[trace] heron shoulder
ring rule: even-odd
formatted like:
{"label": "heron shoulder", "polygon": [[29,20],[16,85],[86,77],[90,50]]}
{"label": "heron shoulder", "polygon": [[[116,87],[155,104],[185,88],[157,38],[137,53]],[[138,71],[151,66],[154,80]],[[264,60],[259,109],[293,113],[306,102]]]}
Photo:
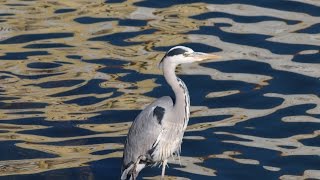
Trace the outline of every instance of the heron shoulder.
{"label": "heron shoulder", "polygon": [[173,106],[173,99],[169,96],[164,96],[160,98],[159,98],[149,105],[154,106],[164,106],[162,107],[167,108],[168,106],[168,108]]}

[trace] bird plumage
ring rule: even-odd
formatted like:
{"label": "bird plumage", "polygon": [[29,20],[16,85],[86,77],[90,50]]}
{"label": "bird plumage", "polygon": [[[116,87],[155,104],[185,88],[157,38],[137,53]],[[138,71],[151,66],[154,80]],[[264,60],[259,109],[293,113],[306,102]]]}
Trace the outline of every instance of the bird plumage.
{"label": "bird plumage", "polygon": [[[140,162],[138,164],[148,165],[156,162],[155,159],[159,159],[159,157],[151,157],[156,155],[152,151],[156,150],[161,138],[163,129],[163,125],[159,122],[158,117],[154,115],[156,107],[162,107],[166,113],[173,107],[173,102],[170,96],[165,96],[158,99],[151,104],[146,107],[136,118],[133,123],[129,131],[125,145],[126,153],[123,158],[123,162],[122,173],[122,179],[127,179],[128,175],[123,173],[127,168],[132,169],[125,172],[129,173],[135,167],[130,167],[131,164],[137,163],[137,160],[140,159]],[[163,118],[167,118],[164,115],[160,121],[163,121]],[[138,174],[139,172],[135,173]]]}
{"label": "bird plumage", "polygon": [[163,179],[165,172],[165,167],[169,158],[175,154],[179,156],[181,148],[182,139],[189,120],[190,110],[190,100],[187,87],[183,81],[176,76],[175,71],[177,65],[184,63],[190,63],[213,58],[218,58],[218,56],[210,54],[195,52],[190,48],[182,46],[176,46],[168,51],[160,63],[164,73],[164,76],[167,82],[171,87],[175,95],[175,102],[169,96],[165,96],[158,99],[145,108],[136,118],[130,128],[125,144],[123,158],[121,177],[122,180],[129,179],[135,179],[143,168],[148,165],[157,164],[162,164],[162,172],[161,176]]}

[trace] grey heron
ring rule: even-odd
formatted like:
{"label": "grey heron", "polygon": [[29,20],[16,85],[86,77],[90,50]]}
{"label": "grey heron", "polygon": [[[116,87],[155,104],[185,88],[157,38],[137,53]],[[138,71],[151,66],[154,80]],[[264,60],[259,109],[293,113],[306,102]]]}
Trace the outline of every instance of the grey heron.
{"label": "grey heron", "polygon": [[175,70],[178,64],[196,62],[208,59],[216,59],[220,57],[216,55],[199,52],[195,52],[190,48],[182,46],[176,46],[169,50],[162,59],[159,65],[162,68],[165,79],[172,89],[175,95],[175,102],[171,97],[167,96],[162,97],[156,100],[145,108],[136,118],[130,127],[125,144],[123,156],[121,175],[121,180],[129,179],[133,180],[136,179],[140,171],[147,165],[162,164],[162,168],[161,179],[163,179],[165,174],[165,169],[169,157],[180,154],[182,139],[189,120],[190,110],[190,99],[187,87],[183,81],[176,76]]}

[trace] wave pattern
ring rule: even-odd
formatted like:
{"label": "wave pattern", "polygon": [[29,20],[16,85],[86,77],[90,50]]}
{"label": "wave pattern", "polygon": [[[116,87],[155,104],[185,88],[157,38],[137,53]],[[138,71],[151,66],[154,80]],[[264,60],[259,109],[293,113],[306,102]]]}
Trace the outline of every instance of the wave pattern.
{"label": "wave pattern", "polygon": [[[0,12],[0,179],[49,179],[53,178],[74,179],[119,179],[124,139],[132,121],[142,108],[159,96],[172,94],[156,65],[169,48],[176,45],[185,45],[202,52],[215,52],[223,56],[222,60],[181,66],[178,72],[189,88],[192,108],[190,123],[183,142],[181,164],[176,160],[171,160],[167,175],[173,179],[285,179],[319,179],[320,149],[320,17],[320,3],[316,0],[283,0],[259,1],[240,0],[192,1],[121,0],[97,1],[81,0],[77,1],[1,0]],[[161,169],[149,168],[140,174],[145,179],[157,179]]]}

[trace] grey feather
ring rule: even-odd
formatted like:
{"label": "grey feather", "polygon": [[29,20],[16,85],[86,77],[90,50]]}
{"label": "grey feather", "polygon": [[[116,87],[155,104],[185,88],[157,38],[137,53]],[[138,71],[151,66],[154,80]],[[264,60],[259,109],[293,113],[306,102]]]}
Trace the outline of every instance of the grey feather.
{"label": "grey feather", "polygon": [[122,172],[124,172],[126,166],[127,166],[131,163],[135,163],[138,158],[142,156],[150,157],[150,151],[152,151],[154,143],[156,142],[159,135],[161,131],[161,126],[158,122],[157,116],[154,116],[154,109],[157,107],[162,107],[166,113],[166,109],[171,109],[173,105],[172,99],[168,96],[165,96],[158,99],[151,104],[146,107],[136,118],[130,128],[125,145],[125,149],[126,151],[123,157],[123,163]]}
{"label": "grey feather", "polygon": [[169,50],[160,63],[163,70],[163,73],[166,81],[172,89],[175,95],[175,99],[174,104],[172,99],[167,96],[160,98],[145,108],[137,117],[133,123],[129,131],[125,145],[123,159],[122,174],[121,179],[136,179],[140,171],[146,166],[150,164],[162,164],[162,170],[161,177],[163,180],[165,173],[165,168],[169,158],[175,154],[179,156],[181,148],[182,139],[188,123],[190,114],[190,99],[187,87],[183,81],[176,76],[175,70],[178,64],[196,62],[210,58],[216,58],[219,56],[199,52],[195,52],[191,49],[183,46],[176,46]]}

